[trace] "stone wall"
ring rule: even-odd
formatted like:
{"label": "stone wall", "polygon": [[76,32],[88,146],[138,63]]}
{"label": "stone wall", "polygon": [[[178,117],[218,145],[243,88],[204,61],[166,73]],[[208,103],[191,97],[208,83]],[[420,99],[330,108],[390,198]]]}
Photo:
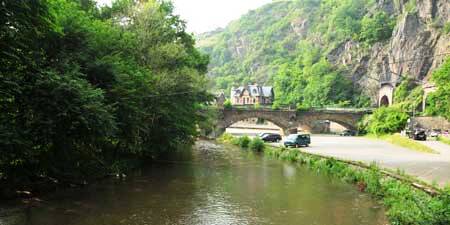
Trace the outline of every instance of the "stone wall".
{"label": "stone wall", "polygon": [[445,119],[446,118],[438,117],[414,117],[416,118],[412,118],[411,121],[414,127],[418,127],[426,129],[433,129],[450,130],[450,122]]}

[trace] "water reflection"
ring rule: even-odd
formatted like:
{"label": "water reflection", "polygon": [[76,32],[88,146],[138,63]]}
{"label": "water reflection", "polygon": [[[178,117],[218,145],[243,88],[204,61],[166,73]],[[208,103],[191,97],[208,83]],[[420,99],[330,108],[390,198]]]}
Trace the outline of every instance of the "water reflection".
{"label": "water reflection", "polygon": [[323,175],[319,175],[294,164],[284,163],[250,152],[242,151],[234,148],[217,146],[203,141],[188,157],[184,156],[170,162],[158,163],[124,180],[108,180],[81,190],[64,191],[48,198],[38,206],[6,212],[0,210],[0,225],[115,225],[154,224],[161,225],[170,224],[207,225],[278,224],[282,225],[297,224],[317,224],[324,225],[343,224],[347,225],[358,224],[378,225],[386,223],[383,209],[367,195],[357,192],[355,188]]}

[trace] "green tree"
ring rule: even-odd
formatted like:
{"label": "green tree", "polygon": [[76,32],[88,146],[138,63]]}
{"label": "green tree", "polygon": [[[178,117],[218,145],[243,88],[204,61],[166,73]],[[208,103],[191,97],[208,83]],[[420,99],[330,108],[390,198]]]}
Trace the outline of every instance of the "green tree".
{"label": "green tree", "polygon": [[376,135],[380,135],[392,133],[397,132],[404,128],[409,117],[406,113],[402,112],[399,108],[393,107],[383,107],[378,109],[369,117],[368,121],[367,128],[366,128],[368,132]]}
{"label": "green tree", "polygon": [[359,40],[363,41],[369,45],[371,45],[377,42],[389,39],[391,37],[393,29],[395,25],[395,19],[391,18],[384,12],[378,12],[372,16],[364,16],[361,22],[361,30],[359,36]]}
{"label": "green tree", "polygon": [[427,105],[426,112],[431,115],[442,116],[450,120],[450,57],[447,57],[443,64],[439,68],[433,72],[432,77],[432,82],[436,84],[437,88],[436,92],[430,94],[427,98]]}
{"label": "green tree", "polygon": [[197,125],[207,117],[199,112],[212,97],[205,91],[208,57],[198,52],[192,37],[185,32],[185,23],[172,13],[173,7],[171,3],[153,0],[144,2],[124,0],[115,1],[111,7],[97,8],[92,0],[73,1],[69,0],[46,0],[40,1],[7,1],[0,4],[1,53],[0,82],[0,123],[0,183],[33,187],[32,182],[57,179],[60,183],[74,183],[91,178],[137,166],[131,162],[151,159],[182,144],[191,144],[197,134]]}

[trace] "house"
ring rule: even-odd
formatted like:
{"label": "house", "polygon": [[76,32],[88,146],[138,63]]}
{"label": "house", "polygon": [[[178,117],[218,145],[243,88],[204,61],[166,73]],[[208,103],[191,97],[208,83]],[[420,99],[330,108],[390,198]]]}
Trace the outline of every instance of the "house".
{"label": "house", "polygon": [[274,99],[274,94],[273,87],[269,86],[261,86],[257,84],[243,86],[236,88],[232,87],[231,91],[230,98],[232,105],[253,105],[257,104],[264,105],[269,105],[273,103]]}

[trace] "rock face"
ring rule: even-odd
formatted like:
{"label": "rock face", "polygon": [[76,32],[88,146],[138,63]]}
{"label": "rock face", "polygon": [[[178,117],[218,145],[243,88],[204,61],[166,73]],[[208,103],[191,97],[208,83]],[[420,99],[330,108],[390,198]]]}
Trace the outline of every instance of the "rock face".
{"label": "rock face", "polygon": [[[390,39],[375,43],[368,47],[357,41],[352,39],[345,41],[332,47],[328,46],[321,35],[313,32],[315,22],[304,15],[305,11],[298,10],[303,6],[299,3],[290,4],[283,0],[266,7],[265,14],[253,15],[243,17],[245,29],[240,28],[231,24],[222,35],[224,50],[220,51],[214,51],[214,42],[219,35],[199,39],[200,47],[212,55],[210,75],[216,77],[238,74],[246,74],[261,83],[268,82],[273,82],[273,75],[278,69],[270,57],[270,56],[278,53],[254,44],[254,40],[266,39],[273,40],[271,44],[280,46],[287,51],[286,58],[295,55],[296,44],[303,40],[307,40],[326,49],[327,60],[338,67],[344,66],[348,72],[348,77],[352,79],[356,86],[372,98],[374,105],[379,101],[379,91],[382,85],[389,84],[395,87],[402,77],[409,77],[420,83],[428,80],[433,70],[439,66],[447,56],[450,56],[450,33],[446,33],[444,26],[450,24],[450,0],[376,0],[376,4],[367,12],[368,16],[382,10],[392,18],[396,18],[396,24],[392,32]],[[283,24],[279,23],[282,18],[289,18],[289,23]],[[234,60],[234,64],[226,64]],[[265,17],[257,21],[253,21]]]}
{"label": "rock face", "polygon": [[393,31],[391,39],[383,43],[378,43],[372,46],[369,52],[364,53],[360,51],[359,44],[353,41],[348,41],[334,51],[329,58],[333,63],[340,63],[352,66],[352,77],[374,100],[380,87],[381,83],[390,83],[394,85],[398,83],[400,77],[406,76],[418,81],[428,80],[433,70],[441,64],[445,57],[450,54],[450,34],[445,34],[442,28],[444,24],[450,21],[450,0],[417,0],[417,5],[415,11],[409,12],[404,5],[407,0],[399,0],[397,6],[394,4],[395,0],[379,0],[377,6],[389,13],[395,15],[399,20]]}

